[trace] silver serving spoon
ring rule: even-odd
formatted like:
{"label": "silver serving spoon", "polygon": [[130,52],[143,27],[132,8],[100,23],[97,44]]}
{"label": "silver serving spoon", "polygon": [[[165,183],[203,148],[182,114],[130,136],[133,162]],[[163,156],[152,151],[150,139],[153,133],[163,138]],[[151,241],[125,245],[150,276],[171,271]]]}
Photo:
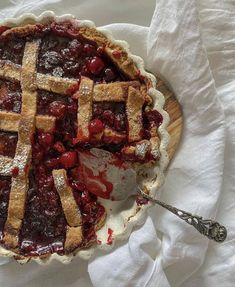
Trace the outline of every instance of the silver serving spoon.
{"label": "silver serving spoon", "polygon": [[[92,177],[88,174],[84,173],[84,185],[92,183],[92,185],[96,184],[96,189],[99,190],[99,197],[106,194],[106,187],[98,175],[101,173],[105,174],[105,179],[112,183],[112,192],[109,196],[114,200],[118,201],[127,199],[130,195],[136,195],[136,172],[131,167],[126,164],[114,164],[117,160],[114,155],[109,152],[100,149],[94,148],[87,152],[83,152],[79,153],[80,162],[85,166],[85,170],[88,168],[93,174],[99,177]],[[167,209],[189,224],[195,227],[200,233],[217,242],[222,242],[226,239],[227,233],[226,228],[213,220],[205,219],[197,215],[192,215],[191,213],[178,209],[163,202],[153,198],[147,194],[138,187],[137,190],[141,196]]]}
{"label": "silver serving spoon", "polygon": [[220,243],[224,241],[226,239],[227,235],[227,229],[223,226],[221,225],[217,222],[210,219],[204,219],[200,216],[191,214],[191,213],[182,210],[167,204],[159,200],[153,198],[147,194],[139,187],[137,188],[138,192],[142,197],[147,199],[152,202],[157,204],[168,210],[183,220],[187,223],[191,225],[201,233],[209,239]]}

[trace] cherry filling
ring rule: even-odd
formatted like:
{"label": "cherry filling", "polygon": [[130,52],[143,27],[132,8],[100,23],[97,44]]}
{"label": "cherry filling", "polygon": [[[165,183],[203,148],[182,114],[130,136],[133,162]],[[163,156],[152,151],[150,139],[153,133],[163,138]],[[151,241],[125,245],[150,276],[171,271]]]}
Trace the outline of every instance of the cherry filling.
{"label": "cherry filling", "polygon": [[104,53],[102,47],[98,47],[96,43],[86,40],[80,36],[77,36],[76,39],[66,37],[62,38],[51,34],[45,36],[39,52],[38,71],[42,73],[48,73],[60,77],[74,78],[76,79],[85,76],[91,78],[96,82],[110,82],[123,80],[124,77],[110,61]]}
{"label": "cherry filling", "polygon": [[21,65],[22,63],[23,56],[25,44],[25,39],[14,36],[15,37],[6,39],[4,38],[0,40],[0,59],[3,60],[8,60],[14,63],[19,64]]}
{"label": "cherry filling", "polygon": [[126,132],[127,126],[127,122],[125,110],[125,104],[123,103],[118,103],[102,102],[97,103],[99,102],[93,104],[93,119],[97,119],[101,120],[105,127],[111,128],[112,129],[118,132]]}
{"label": "cherry filling", "polygon": [[[77,101],[69,95],[64,96],[44,91],[38,91],[37,104],[37,114],[48,115],[56,118],[55,129],[45,132],[36,129],[32,142],[32,162],[29,174],[29,187],[25,212],[22,226],[19,236],[19,252],[23,255],[37,256],[56,252],[63,255],[67,223],[63,211],[58,193],[55,188],[52,173],[53,169],[65,168],[67,172],[69,184],[73,190],[74,196],[82,215],[83,227],[83,246],[96,239],[95,228],[105,213],[104,207],[97,202],[97,196],[89,192],[79,180],[78,175],[79,160],[77,151],[97,146],[116,153],[120,151],[126,143],[127,119],[124,103],[93,102],[93,113],[89,128],[91,136],[91,141],[83,144],[73,142],[77,133],[77,114],[78,106]],[[41,29],[33,36],[28,36],[27,41],[39,36],[42,38],[38,59],[37,72],[45,74],[49,74],[58,77],[76,78],[79,84],[81,76],[86,76],[98,83],[106,83],[118,81],[128,81],[129,79],[122,74],[104,53],[104,49],[93,42],[83,38],[68,24],[60,25],[54,23]],[[0,110],[21,113],[21,85],[4,80],[0,80]],[[6,38],[0,39],[0,60],[8,60],[21,65],[25,43],[24,39],[13,36]],[[2,238],[5,221],[7,217],[7,212],[11,182],[11,177],[0,177],[0,241]],[[0,132],[0,155],[14,157],[18,138],[17,133]],[[163,118],[157,111],[143,112],[144,138],[149,138],[148,130],[161,124]],[[121,139],[105,135],[106,130],[124,135]],[[12,172],[12,177],[17,177],[18,171],[16,167]],[[117,53],[115,57],[120,57]]]}
{"label": "cherry filling", "polygon": [[4,81],[0,79],[0,110],[12,111],[13,112],[20,113],[21,111],[21,89],[19,84],[8,81]]}
{"label": "cherry filling", "polygon": [[4,132],[0,131],[0,155],[8,156],[13,158],[15,154],[16,146],[18,140],[18,136],[17,133]]}
{"label": "cherry filling", "polygon": [[56,252],[59,253],[63,252],[63,245],[66,229],[66,223],[58,193],[54,187],[54,182],[51,174],[43,165],[39,165],[30,173],[30,186],[28,191],[26,209],[22,228],[20,234],[20,253],[33,256]]}

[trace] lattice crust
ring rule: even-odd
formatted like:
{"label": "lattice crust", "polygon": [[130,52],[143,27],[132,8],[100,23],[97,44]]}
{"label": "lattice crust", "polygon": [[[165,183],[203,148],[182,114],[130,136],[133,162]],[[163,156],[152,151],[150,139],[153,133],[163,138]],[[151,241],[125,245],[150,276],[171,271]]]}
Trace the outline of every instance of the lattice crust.
{"label": "lattice crust", "polygon": [[82,223],[81,215],[79,210],[78,209],[76,202],[74,198],[72,189],[70,187],[67,182],[68,181],[66,173],[66,170],[62,169],[58,170],[53,170],[52,174],[54,179],[55,186],[60,197],[60,198],[67,222],[69,225],[73,227],[80,226]]}
{"label": "lattice crust", "polygon": [[128,141],[130,142],[139,141],[142,137],[141,133],[143,128],[142,121],[142,109],[144,102],[144,98],[142,94],[137,90],[130,86],[128,90],[128,97],[126,106],[126,110],[128,119],[128,131],[129,129],[128,137]]}
{"label": "lattice crust", "polygon": [[13,159],[9,157],[5,156],[2,156],[1,154],[0,159],[0,174],[3,175],[7,176],[11,176],[12,166]]}
{"label": "lattice crust", "polygon": [[[70,88],[79,85],[75,79],[60,78],[46,74],[37,73],[36,69],[40,40],[34,40],[25,44],[22,66],[10,62],[6,60],[0,60],[0,78],[16,82],[20,82],[22,91],[22,101],[21,114],[12,112],[0,111],[0,130],[14,132],[18,132],[18,140],[14,159],[4,156],[0,156],[0,175],[11,176],[14,168],[11,187],[7,219],[5,224],[3,242],[9,248],[17,251],[18,245],[18,237],[24,214],[26,198],[28,187],[28,176],[31,163],[31,157],[32,151],[31,140],[36,128],[51,132],[55,127],[56,118],[48,115],[36,115],[37,107],[37,90],[43,90],[67,96]],[[79,30],[83,37],[94,41],[101,46],[105,46],[105,51],[120,70],[132,80],[127,82],[118,82],[106,84],[95,84],[90,78],[82,77],[78,91],[73,95],[78,101],[78,107],[77,116],[78,122],[77,139],[82,142],[90,139],[89,126],[92,116],[92,102],[125,102],[128,125],[128,131],[123,134],[106,127],[99,137],[104,139],[106,143],[112,142],[117,143],[128,141],[131,145],[124,148],[127,154],[134,154],[142,160],[151,149],[153,157],[157,159],[159,141],[156,135],[151,131],[153,138],[141,141],[142,123],[142,109],[144,104],[149,104],[153,101],[147,94],[147,88],[151,85],[149,80],[144,84],[140,84],[138,70],[126,53],[121,47],[114,45],[101,33],[92,28],[80,28]],[[79,247],[83,241],[82,219],[80,211],[73,196],[73,192],[67,182],[67,175],[64,169],[52,171],[56,189],[59,195],[67,223],[66,238],[64,246],[65,252],[70,252]],[[6,36],[16,33],[23,37],[40,30],[40,25],[27,25],[23,27],[10,29],[2,34]],[[106,213],[95,226],[97,231],[104,223]]]}
{"label": "lattice crust", "polygon": [[31,145],[31,138],[34,132],[35,126],[35,121],[37,97],[34,84],[35,75],[37,60],[37,55],[39,47],[39,41],[34,41],[26,43],[22,66],[21,84],[22,92],[22,111],[18,126],[18,139],[15,156],[13,160],[12,167],[18,169],[18,174],[14,177],[12,179],[7,219],[5,225],[5,235],[3,240],[7,246],[13,249],[17,248],[18,244],[18,234],[21,227],[24,214],[26,198],[28,187],[28,174],[31,161],[31,154],[32,150]]}
{"label": "lattice crust", "polygon": [[[137,141],[141,139],[142,119],[141,113],[144,102],[149,102],[149,97],[147,96],[145,91],[138,81],[120,82],[116,82],[108,84],[98,84],[94,85],[93,81],[85,77],[82,77],[79,89],[76,95],[78,99],[78,113],[77,117],[78,121],[78,126],[77,135],[78,141],[88,141],[90,136],[89,131],[89,123],[92,117],[92,103],[105,101],[110,102],[127,102],[128,130],[128,141],[131,142]],[[63,95],[68,95],[68,89],[77,84],[77,81],[69,79],[65,79],[38,73],[35,74],[34,89],[40,89],[57,93]],[[0,77],[5,77],[10,80],[19,81],[22,76],[22,68],[18,65],[10,63],[7,61],[0,61],[0,66],[3,70],[0,70]],[[55,123],[55,119],[44,116],[37,116],[36,121],[36,127],[45,130],[49,130],[53,128]],[[12,123],[9,123],[7,119],[0,123],[0,128],[4,130],[16,131],[17,121],[17,116],[10,112],[7,116],[11,117]],[[118,138],[126,138],[121,134],[115,133]],[[109,130],[104,133],[108,136],[111,135],[111,131]],[[0,113],[0,118],[3,118],[4,114]]]}
{"label": "lattice crust", "polygon": [[73,251],[78,248],[79,244],[80,246],[83,240],[82,226],[74,227],[67,226],[66,235],[66,239],[64,244],[64,248],[66,253],[69,253]]}
{"label": "lattice crust", "polygon": [[140,88],[140,83],[136,81],[131,81],[129,82],[118,82],[107,84],[99,84],[95,85],[93,95],[93,101],[100,102],[104,101],[113,102],[125,102],[127,98],[128,93],[128,89],[131,85],[134,88]]}
{"label": "lattice crust", "polygon": [[65,250],[69,251],[77,247],[82,242],[83,238],[82,229],[81,224],[82,226],[82,220],[80,210],[79,210],[73,195],[73,192],[67,182],[68,181],[65,169],[61,169],[59,170],[53,170],[52,174],[54,179],[55,186],[59,195],[66,219],[68,224],[66,234],[65,246]]}
{"label": "lattice crust", "polygon": [[[21,116],[20,114],[12,112],[0,111],[0,130],[12,132],[18,132],[19,123]],[[56,118],[52,116],[41,115],[37,115],[36,118],[36,128],[45,131],[52,131],[55,127]]]}
{"label": "lattice crust", "polygon": [[78,100],[78,110],[77,117],[78,125],[77,136],[78,140],[83,141],[89,140],[89,124],[92,117],[92,109],[93,93],[93,89],[94,83],[93,81],[85,77],[81,79],[79,90],[77,94]]}
{"label": "lattice crust", "polygon": [[[142,121],[142,107],[145,101],[145,96],[136,88],[140,88],[140,84],[136,81],[124,82],[118,82],[107,84],[100,84],[94,85],[93,81],[85,77],[82,77],[79,89],[75,96],[78,98],[78,126],[77,137],[79,141],[85,141],[89,140],[90,135],[89,130],[89,124],[92,118],[92,101],[99,102],[127,102],[128,127],[128,138],[129,142],[137,141],[141,139]],[[107,127],[104,131],[104,136],[111,141],[112,137],[119,141],[118,142],[126,140],[126,135],[112,130]]]}

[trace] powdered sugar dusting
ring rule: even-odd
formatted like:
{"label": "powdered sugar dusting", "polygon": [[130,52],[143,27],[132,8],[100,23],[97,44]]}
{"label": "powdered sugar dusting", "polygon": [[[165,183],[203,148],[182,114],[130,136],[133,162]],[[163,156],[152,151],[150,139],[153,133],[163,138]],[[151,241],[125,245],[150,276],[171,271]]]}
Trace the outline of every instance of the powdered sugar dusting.
{"label": "powdered sugar dusting", "polygon": [[[120,201],[118,202],[102,199],[100,201],[107,211],[107,218],[105,226],[97,232],[98,239],[101,243],[97,248],[106,250],[110,250],[114,245],[116,240],[125,239],[129,236],[133,227],[134,226],[142,223],[145,217],[146,210],[150,205],[144,205],[137,208],[136,201],[132,198],[130,198],[126,201]],[[150,191],[151,195],[155,195],[158,188],[164,181],[164,171],[168,163],[168,156],[166,150],[169,140],[169,136],[166,130],[169,120],[168,114],[163,110],[164,102],[164,96],[154,88],[152,88],[147,92],[154,99],[154,107],[163,117],[163,122],[158,130],[160,137],[160,145],[159,150],[154,152],[156,156],[160,156],[160,160],[158,165],[148,170],[145,168],[138,171],[139,176],[138,181],[140,180],[147,186]],[[61,21],[68,20],[72,21],[74,25],[78,26],[95,27],[93,22],[87,21],[81,21],[75,20],[74,16],[70,15],[65,15],[57,17],[52,11],[46,11],[38,17],[32,14],[25,14],[18,18],[13,18],[5,20],[5,25],[14,26],[22,25],[28,23],[33,23],[38,22],[45,23],[51,20]],[[144,61],[139,57],[135,56],[130,53],[127,42],[121,41],[116,41],[108,30],[100,29],[98,30],[103,33],[116,44],[123,46],[127,50],[128,54],[136,64],[141,74],[151,80],[153,87],[155,87],[156,81],[155,77],[144,70]],[[41,264],[48,264],[54,259],[66,263],[70,262],[73,257],[72,255],[66,256],[61,256],[54,254],[46,259],[39,259],[41,258],[32,259]],[[87,259],[94,253],[94,247],[86,250],[82,250],[76,253],[82,258]],[[113,245],[107,245],[107,237],[109,228],[113,230]],[[4,256],[11,256],[15,255],[14,253],[5,249],[0,246],[0,253]],[[147,147],[144,145],[139,147],[138,152],[142,156]],[[145,180],[142,175],[148,175]]]}

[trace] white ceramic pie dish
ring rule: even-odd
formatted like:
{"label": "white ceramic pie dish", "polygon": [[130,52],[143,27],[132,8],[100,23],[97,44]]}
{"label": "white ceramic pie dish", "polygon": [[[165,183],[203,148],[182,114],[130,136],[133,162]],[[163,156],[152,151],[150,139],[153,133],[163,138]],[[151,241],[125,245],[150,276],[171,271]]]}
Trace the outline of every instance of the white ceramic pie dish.
{"label": "white ceramic pie dish", "polygon": [[[120,201],[115,201],[100,199],[101,204],[106,208],[107,214],[107,218],[105,224],[97,233],[97,239],[99,240],[100,244],[85,250],[80,250],[75,255],[88,260],[94,252],[96,248],[106,251],[110,251],[114,247],[116,240],[123,240],[128,238],[134,226],[144,223],[147,208],[149,208],[152,204],[148,204],[137,206],[134,196],[126,200]],[[169,117],[167,113],[163,108],[165,100],[161,92],[151,87],[147,93],[154,99],[154,109],[158,110],[163,115],[163,122],[159,128],[158,131],[161,141],[159,149],[160,153],[160,161],[153,167],[146,170],[146,165],[143,170],[139,169],[138,174],[138,181],[141,181],[148,189],[151,195],[155,196],[157,191],[164,181],[164,172],[168,164],[168,156],[166,151],[169,140],[169,135],[166,129],[169,122]],[[74,16],[66,14],[67,15],[57,16],[51,11],[47,11],[38,16],[38,17],[32,14],[24,14],[19,17],[6,19],[0,24],[12,27],[15,26],[21,26],[30,23],[45,23],[50,20],[55,20],[58,22],[66,20],[71,20],[76,26],[82,26],[95,27],[94,23],[90,21],[86,21],[76,20]],[[129,57],[133,59],[141,74],[150,79],[154,87],[156,84],[156,80],[154,76],[144,70],[144,63],[141,58],[130,53],[128,45],[126,42],[114,39],[109,31],[97,27],[97,30],[103,33],[114,43],[123,47],[128,53]],[[69,263],[74,256],[73,254],[61,256],[57,254],[52,254],[45,259],[37,258],[30,259],[42,264],[49,264],[53,259],[64,263]],[[16,254],[0,246],[0,255],[5,256],[14,256]],[[111,245],[107,244],[107,240],[109,236],[108,231],[109,228],[113,230],[113,237]],[[147,174],[147,179],[141,176]],[[22,263],[27,262],[27,260],[23,260]]]}

